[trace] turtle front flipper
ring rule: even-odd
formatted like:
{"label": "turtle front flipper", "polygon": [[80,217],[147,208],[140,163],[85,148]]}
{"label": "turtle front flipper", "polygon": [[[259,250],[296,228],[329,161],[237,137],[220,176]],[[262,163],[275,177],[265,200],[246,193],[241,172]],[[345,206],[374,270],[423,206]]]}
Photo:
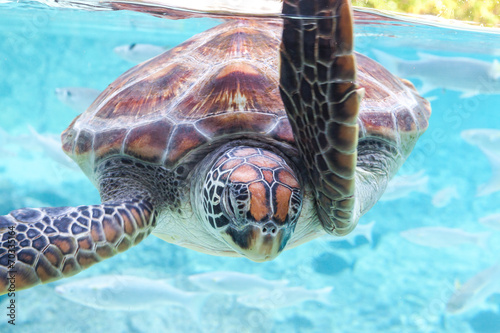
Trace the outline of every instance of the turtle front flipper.
{"label": "turtle front flipper", "polygon": [[353,22],[350,2],[346,0],[328,0],[322,1],[300,0],[285,0],[283,6],[284,24],[281,50],[280,93],[295,136],[296,142],[314,188],[319,217],[324,229],[329,233],[337,235],[345,235],[355,227],[358,219],[354,191],[357,154],[358,127],[357,120],[359,105],[364,93],[356,83],[356,65],[353,50]]}
{"label": "turtle front flipper", "polygon": [[124,251],[137,244],[151,232],[155,224],[155,211],[150,203],[142,199],[134,199],[119,202],[115,201],[91,206],[49,208],[25,208],[12,211],[8,215],[0,216],[0,231],[2,235],[0,250],[0,294],[21,290],[75,274],[102,260]]}

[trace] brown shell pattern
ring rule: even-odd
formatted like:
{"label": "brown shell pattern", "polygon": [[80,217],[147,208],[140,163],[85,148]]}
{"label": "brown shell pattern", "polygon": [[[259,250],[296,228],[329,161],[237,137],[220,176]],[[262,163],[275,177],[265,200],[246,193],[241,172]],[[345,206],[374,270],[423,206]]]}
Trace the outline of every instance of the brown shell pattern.
{"label": "brown shell pattern", "polygon": [[[191,152],[214,143],[240,137],[262,138],[268,141],[294,145],[294,138],[278,91],[279,75],[278,69],[279,47],[282,29],[280,22],[261,22],[245,20],[233,20],[201,33],[163,54],[129,70],[112,83],[108,87],[83,114],[76,118],[62,134],[63,149],[71,157],[90,175],[99,160],[114,154],[128,155],[148,162],[162,164],[171,169],[182,162]],[[358,82],[366,91],[360,112],[360,137],[377,136],[396,143],[399,148],[405,151],[411,148],[418,137],[427,128],[430,109],[428,102],[417,94],[411,83],[396,78],[377,63],[367,57],[357,54]]]}

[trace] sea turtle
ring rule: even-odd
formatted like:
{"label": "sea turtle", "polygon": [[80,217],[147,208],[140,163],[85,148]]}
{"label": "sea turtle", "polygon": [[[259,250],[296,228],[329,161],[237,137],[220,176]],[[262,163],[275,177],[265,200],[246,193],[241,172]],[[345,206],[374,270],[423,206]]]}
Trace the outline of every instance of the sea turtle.
{"label": "sea turtle", "polygon": [[102,204],[57,208],[19,209],[0,217],[3,236],[0,251],[0,286],[4,293],[12,286],[18,290],[71,275],[137,244],[151,233],[169,242],[214,255],[243,256],[258,262],[274,259],[280,252],[325,234],[345,235],[354,228],[358,220],[381,196],[389,179],[395,174],[427,127],[431,108],[409,82],[398,79],[374,61],[353,51],[353,31],[351,6],[348,0],[286,0],[283,5],[284,19],[262,20],[239,19],[229,20],[126,72],[110,85],[62,134],[63,149],[78,165],[100,191]]}

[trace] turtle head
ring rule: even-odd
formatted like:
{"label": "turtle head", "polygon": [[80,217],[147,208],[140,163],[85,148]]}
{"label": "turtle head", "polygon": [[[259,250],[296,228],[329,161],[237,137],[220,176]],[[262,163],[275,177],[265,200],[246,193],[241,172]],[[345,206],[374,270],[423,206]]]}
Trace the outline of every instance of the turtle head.
{"label": "turtle head", "polygon": [[216,160],[208,171],[205,177],[201,202],[201,214],[211,232],[238,253],[256,262],[272,260],[284,249],[293,232],[302,207],[302,193],[297,176],[282,157],[268,150],[244,146],[230,149]]}

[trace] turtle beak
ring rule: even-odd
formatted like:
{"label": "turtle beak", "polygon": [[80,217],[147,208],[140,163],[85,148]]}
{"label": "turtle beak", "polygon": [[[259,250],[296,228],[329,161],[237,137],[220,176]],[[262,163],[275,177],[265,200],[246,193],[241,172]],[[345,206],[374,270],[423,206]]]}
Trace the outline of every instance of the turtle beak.
{"label": "turtle beak", "polygon": [[270,261],[277,257],[285,247],[292,234],[293,229],[288,225],[278,227],[275,223],[271,222],[260,224],[249,224],[242,229],[238,230],[230,226],[221,233],[225,242],[237,252],[253,261],[258,262]]}

